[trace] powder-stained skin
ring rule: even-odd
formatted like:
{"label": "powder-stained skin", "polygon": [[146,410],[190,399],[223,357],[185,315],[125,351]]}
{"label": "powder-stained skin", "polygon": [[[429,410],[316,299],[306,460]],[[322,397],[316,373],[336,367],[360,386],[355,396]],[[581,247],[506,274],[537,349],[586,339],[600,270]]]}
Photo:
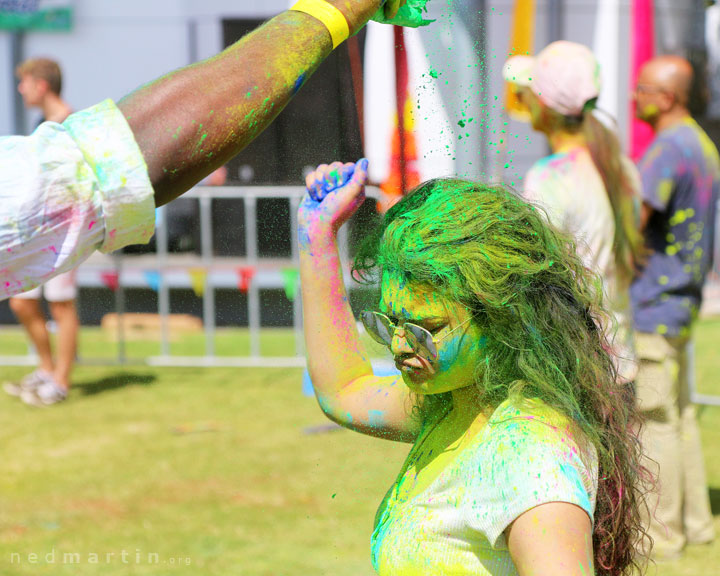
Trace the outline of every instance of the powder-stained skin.
{"label": "powder-stained skin", "polygon": [[[363,201],[368,161],[322,165],[305,179],[308,191],[299,211],[302,294],[309,370],[320,406],[329,418],[348,428],[373,436],[414,444],[403,467],[378,510],[372,542],[372,561],[380,575],[491,574],[620,574],[634,563],[634,541],[642,536],[639,512],[639,445],[630,425],[636,410],[627,390],[618,387],[603,332],[593,320],[600,311],[597,281],[579,259],[570,240],[549,227],[543,214],[507,190],[457,179],[439,179],[422,184],[389,210],[377,232],[370,232],[355,258],[354,277],[380,283],[378,311],[388,319],[392,337],[388,346],[402,377],[375,377],[348,302],[337,246],[336,233]],[[409,322],[429,332],[438,351],[435,357],[424,355],[404,325]]]}

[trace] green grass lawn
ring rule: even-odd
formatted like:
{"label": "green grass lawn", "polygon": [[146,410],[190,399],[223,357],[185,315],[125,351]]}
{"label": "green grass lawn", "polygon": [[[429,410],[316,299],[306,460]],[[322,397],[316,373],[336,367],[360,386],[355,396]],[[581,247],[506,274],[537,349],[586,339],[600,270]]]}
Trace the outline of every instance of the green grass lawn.
{"label": "green grass lawn", "polygon": [[[209,575],[230,576],[311,575],[370,576],[369,540],[375,509],[400,466],[408,446],[375,440],[330,427],[312,398],[301,396],[301,369],[210,369],[132,368],[80,366],[76,371],[74,389],[68,403],[47,409],[32,409],[0,393],[0,441],[3,447],[0,480],[0,575],[67,575]],[[720,320],[704,321],[697,328],[697,369],[701,392],[720,395]],[[700,415],[717,530],[720,534],[720,459],[715,456],[720,444],[720,408],[704,408]],[[682,561],[658,566],[658,575],[715,576],[720,564],[720,544],[689,548]],[[265,334],[264,352],[289,355],[294,348],[292,334],[276,331]],[[109,344],[98,330],[83,331],[83,354],[90,357],[108,356]],[[4,354],[21,354],[26,350],[19,331],[0,332],[0,346]],[[218,334],[218,349],[227,354],[242,335]],[[27,369],[0,367],[0,379],[20,377]],[[154,344],[135,342],[131,354],[147,353]],[[183,354],[197,342],[175,343],[172,353]]]}
{"label": "green grass lawn", "polygon": [[[115,361],[118,357],[118,345],[116,335],[97,328],[83,328],[80,339],[79,354],[85,360],[93,362],[100,360]],[[213,340],[216,356],[244,356],[250,354],[250,337],[248,329],[218,329]],[[263,329],[260,334],[260,346],[261,354],[267,356],[294,356],[296,352],[295,333],[290,329]],[[169,343],[171,356],[203,356],[206,350],[206,338],[204,332],[185,332],[178,335],[172,333]],[[130,361],[136,363],[144,358],[161,355],[161,344],[158,338],[137,339],[132,337],[125,342],[125,357]],[[2,355],[23,355],[28,353],[27,339],[23,337],[22,329],[16,327],[0,329],[0,350]]]}

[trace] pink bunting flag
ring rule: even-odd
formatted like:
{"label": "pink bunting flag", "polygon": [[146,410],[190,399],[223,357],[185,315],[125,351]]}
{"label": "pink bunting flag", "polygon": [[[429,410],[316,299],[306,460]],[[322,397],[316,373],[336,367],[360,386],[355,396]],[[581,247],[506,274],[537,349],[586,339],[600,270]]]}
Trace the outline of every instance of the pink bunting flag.
{"label": "pink bunting flag", "polygon": [[[631,88],[635,87],[640,70],[644,63],[653,58],[655,52],[654,47],[655,40],[654,27],[654,0],[633,0],[632,11],[632,32],[631,43],[632,49]],[[631,102],[631,114],[630,153],[633,160],[639,160],[642,156],[653,138],[652,130],[648,124],[635,118],[635,103]]]}
{"label": "pink bunting flag", "polygon": [[112,291],[114,292],[118,289],[119,285],[119,275],[117,271],[109,271],[105,272],[101,272],[100,277],[103,284]]}
{"label": "pink bunting flag", "polygon": [[256,272],[255,267],[241,267],[237,269],[238,277],[238,287],[239,291],[243,293],[247,293],[250,283]]}

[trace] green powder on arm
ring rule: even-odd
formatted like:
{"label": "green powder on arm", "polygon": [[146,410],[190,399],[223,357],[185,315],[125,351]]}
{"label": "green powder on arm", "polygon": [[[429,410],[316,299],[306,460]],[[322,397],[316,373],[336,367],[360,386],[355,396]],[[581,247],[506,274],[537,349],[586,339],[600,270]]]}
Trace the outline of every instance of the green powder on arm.
{"label": "green powder on arm", "polygon": [[423,12],[426,12],[426,5],[430,0],[407,0],[406,4],[400,8],[396,16],[391,19],[387,19],[384,14],[384,8],[381,6],[377,13],[373,16],[372,20],[382,23],[415,28],[428,25],[435,20],[427,20],[423,18]]}

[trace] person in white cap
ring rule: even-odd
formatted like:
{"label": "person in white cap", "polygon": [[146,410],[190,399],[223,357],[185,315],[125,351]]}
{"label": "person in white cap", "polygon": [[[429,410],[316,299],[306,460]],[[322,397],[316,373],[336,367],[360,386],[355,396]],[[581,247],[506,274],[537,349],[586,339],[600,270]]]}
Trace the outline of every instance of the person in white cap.
{"label": "person in white cap", "polygon": [[536,56],[513,56],[504,64],[503,77],[512,85],[521,103],[526,107],[533,129],[546,135],[552,154],[536,162],[526,176],[523,193],[524,198],[543,206],[552,224],[576,237],[578,251],[588,267],[595,270],[605,281],[605,290],[614,319],[606,328],[617,362],[619,383],[631,383],[638,372],[632,344],[631,316],[629,310],[629,288],[636,264],[643,258],[643,244],[639,229],[640,178],[632,162],[622,154],[617,137],[593,114],[601,87],[600,67],[592,52],[583,45],[566,41],[558,41],[549,45]]}

